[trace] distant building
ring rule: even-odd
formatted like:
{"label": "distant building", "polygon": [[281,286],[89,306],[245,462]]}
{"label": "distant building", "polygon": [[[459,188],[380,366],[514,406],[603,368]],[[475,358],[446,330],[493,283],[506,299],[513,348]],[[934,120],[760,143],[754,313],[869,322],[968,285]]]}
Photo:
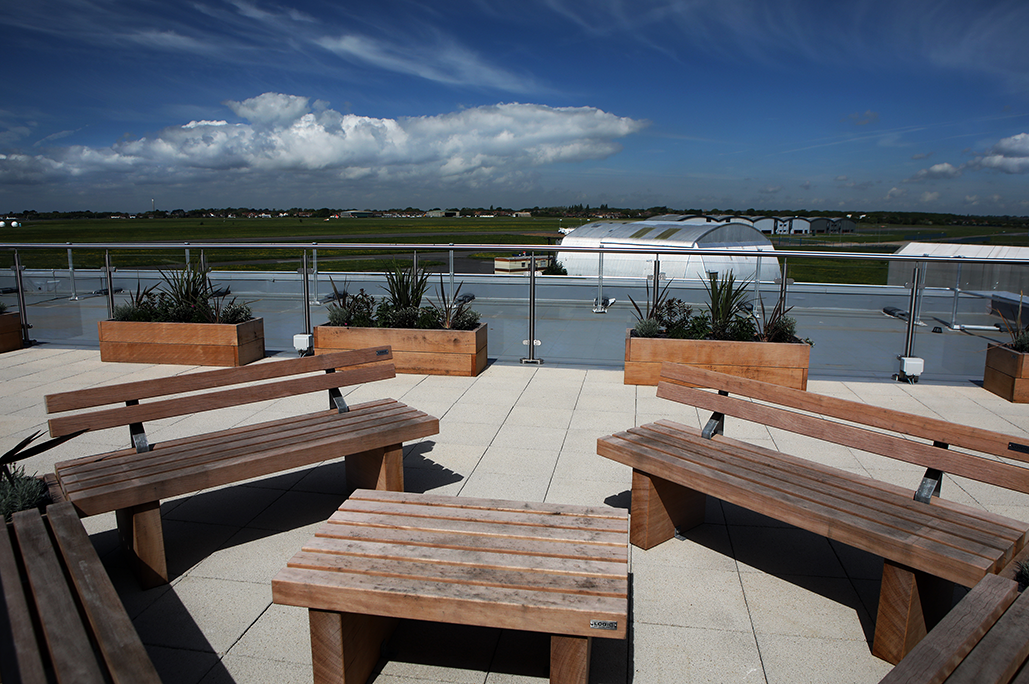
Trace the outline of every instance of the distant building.
{"label": "distant building", "polygon": [[460,212],[456,210],[431,210],[425,213],[427,217],[442,218],[453,218],[460,217]]}

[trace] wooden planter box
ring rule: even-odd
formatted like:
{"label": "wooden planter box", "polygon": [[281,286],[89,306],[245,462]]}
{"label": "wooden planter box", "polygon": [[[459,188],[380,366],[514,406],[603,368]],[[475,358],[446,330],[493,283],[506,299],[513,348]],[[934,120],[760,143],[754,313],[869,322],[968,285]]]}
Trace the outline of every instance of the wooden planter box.
{"label": "wooden planter box", "polygon": [[0,352],[4,352],[23,348],[23,337],[21,327],[20,314],[17,312],[6,312],[0,315]]}
{"label": "wooden planter box", "polygon": [[806,390],[810,356],[810,345],[805,343],[784,343],[689,340],[632,337],[631,329],[626,331],[624,385],[658,385],[661,363],[666,361],[686,364],[725,373],[799,389]]}
{"label": "wooden planter box", "polygon": [[115,362],[172,364],[233,367],[245,365],[265,356],[263,318],[256,318],[239,324],[167,323],[105,320],[98,323],[101,360]]}
{"label": "wooden planter box", "polygon": [[1008,347],[996,345],[990,345],[987,350],[984,375],[983,387],[995,394],[1011,402],[1018,403],[1029,403],[1029,354],[1017,352]]}
{"label": "wooden planter box", "polygon": [[487,366],[487,324],[483,323],[478,328],[468,331],[347,327],[335,326],[316,326],[313,331],[315,354],[388,345],[392,347],[393,362],[398,373],[445,375],[475,377]]}

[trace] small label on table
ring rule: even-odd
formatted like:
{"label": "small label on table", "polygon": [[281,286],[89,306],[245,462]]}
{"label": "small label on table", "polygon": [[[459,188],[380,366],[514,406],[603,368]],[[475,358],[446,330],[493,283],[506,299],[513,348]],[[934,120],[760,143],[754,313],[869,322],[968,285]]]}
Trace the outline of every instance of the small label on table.
{"label": "small label on table", "polygon": [[618,629],[618,625],[617,621],[597,620],[590,620],[590,627],[593,629],[598,629],[615,631]]}

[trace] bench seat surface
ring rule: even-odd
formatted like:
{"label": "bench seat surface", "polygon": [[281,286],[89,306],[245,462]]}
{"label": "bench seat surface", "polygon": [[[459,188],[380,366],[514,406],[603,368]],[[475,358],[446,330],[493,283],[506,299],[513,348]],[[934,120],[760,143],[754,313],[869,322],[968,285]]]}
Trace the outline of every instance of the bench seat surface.
{"label": "bench seat surface", "polygon": [[703,438],[697,429],[664,420],[598,439],[598,453],[644,472],[889,559],[896,562],[970,587],[987,574],[999,572],[1024,545],[1029,525],[934,497],[930,508],[912,499],[913,491],[719,435],[712,440]]}
{"label": "bench seat surface", "polygon": [[128,449],[57,463],[56,472],[65,497],[74,504],[81,515],[91,515],[125,508],[344,456],[387,447],[437,434],[439,430],[438,420],[391,398],[354,405],[346,414],[331,410],[215,432],[156,444],[150,452],[141,453]]}
{"label": "bench seat surface", "polygon": [[524,630],[570,636],[626,638],[628,612],[628,519],[625,511],[603,507],[568,506],[365,490],[357,490],[273,580],[274,602],[330,611]]}

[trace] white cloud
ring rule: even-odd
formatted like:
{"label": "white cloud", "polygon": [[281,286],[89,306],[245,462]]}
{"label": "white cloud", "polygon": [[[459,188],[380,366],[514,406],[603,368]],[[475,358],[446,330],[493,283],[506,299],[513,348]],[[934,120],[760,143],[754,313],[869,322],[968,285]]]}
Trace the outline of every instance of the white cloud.
{"label": "white cloud", "polygon": [[904,198],[907,194],[907,190],[902,188],[892,187],[887,193],[884,200],[890,200]]}
{"label": "white cloud", "polygon": [[964,202],[968,205],[975,206],[979,204],[979,196],[975,195],[966,195]]}
{"label": "white cloud", "polygon": [[956,167],[949,163],[943,162],[921,170],[905,182],[920,182],[930,180],[952,179],[961,176],[963,170],[959,167]]}
{"label": "white cloud", "polygon": [[0,160],[0,181],[30,184],[63,180],[90,183],[202,182],[207,179],[274,183],[288,171],[290,182],[303,175],[324,186],[341,188],[354,179],[388,185],[402,182],[426,185],[446,183],[475,187],[522,184],[537,168],[556,163],[603,159],[622,149],[617,140],[642,129],[646,122],[618,116],[590,107],[556,107],[515,103],[478,107],[436,116],[390,119],[343,114],[302,97],[269,93],[243,101],[226,103],[245,123],[203,120],[163,129],[151,138],[121,141],[104,148],[77,146],[60,148],[42,155],[10,155]]}
{"label": "white cloud", "polygon": [[931,192],[927,191],[922,194],[921,199],[922,203],[930,203],[934,202],[938,200],[940,196],[940,192]]}
{"label": "white cloud", "polygon": [[969,164],[979,168],[986,168],[993,169],[1010,174],[1018,174],[1029,173],[1029,134],[1021,133],[1001,140],[985,155],[975,159]]}

